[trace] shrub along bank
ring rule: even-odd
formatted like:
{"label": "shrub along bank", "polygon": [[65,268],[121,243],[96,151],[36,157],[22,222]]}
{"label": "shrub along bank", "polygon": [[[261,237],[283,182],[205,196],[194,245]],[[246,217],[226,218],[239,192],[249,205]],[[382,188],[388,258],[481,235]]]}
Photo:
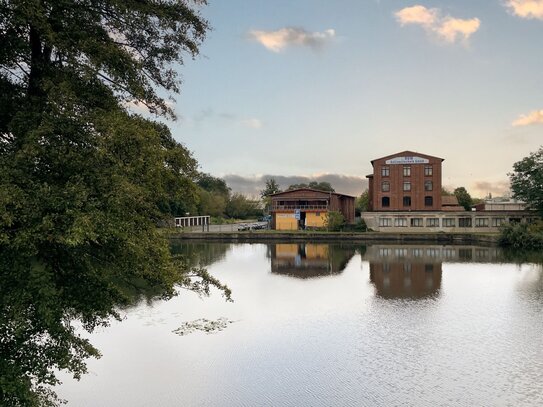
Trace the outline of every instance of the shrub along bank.
{"label": "shrub along bank", "polygon": [[510,224],[506,225],[502,228],[499,240],[500,247],[510,247],[518,249],[543,249],[543,221],[530,224]]}

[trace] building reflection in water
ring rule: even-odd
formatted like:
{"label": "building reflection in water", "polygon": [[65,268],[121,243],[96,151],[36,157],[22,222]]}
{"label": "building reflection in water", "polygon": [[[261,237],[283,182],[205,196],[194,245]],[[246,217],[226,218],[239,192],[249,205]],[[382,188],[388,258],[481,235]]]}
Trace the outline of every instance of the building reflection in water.
{"label": "building reflection in water", "polygon": [[281,274],[299,278],[311,278],[331,275],[340,274],[354,255],[356,251],[355,246],[345,246],[333,244],[313,243],[288,243],[286,244],[270,244],[268,253],[271,260],[271,271],[275,274]]}
{"label": "building reflection in water", "polygon": [[417,299],[438,296],[441,288],[442,268],[442,263],[482,263],[503,261],[503,253],[501,248],[468,246],[408,245],[369,245],[363,259],[369,261],[370,269],[370,281],[375,287],[377,295],[383,298],[392,299],[396,298]]}
{"label": "building reflection in water", "polygon": [[443,258],[440,251],[436,251],[436,247],[396,246],[388,245],[384,246],[377,245],[368,247],[364,258],[369,261],[370,269],[370,281],[375,287],[377,296],[388,299],[419,299],[438,296],[441,287]]}

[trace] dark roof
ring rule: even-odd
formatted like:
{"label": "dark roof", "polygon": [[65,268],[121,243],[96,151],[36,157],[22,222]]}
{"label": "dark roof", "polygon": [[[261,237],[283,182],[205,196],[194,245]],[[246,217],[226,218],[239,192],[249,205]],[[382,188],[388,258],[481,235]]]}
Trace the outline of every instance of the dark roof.
{"label": "dark roof", "polygon": [[273,194],[269,195],[272,196],[278,196],[284,194],[302,191],[306,191],[317,192],[329,195],[332,194],[334,195],[347,197],[352,198],[356,198],[353,196],[347,195],[334,192],[320,190],[309,188],[300,188],[296,189],[280,192]]}
{"label": "dark roof", "polygon": [[429,155],[417,152],[409,151],[411,150],[407,150],[400,152],[396,153],[386,156],[378,158],[375,159],[371,161],[372,165],[375,161],[385,159],[392,158],[394,157],[403,155],[408,156],[419,156],[425,158],[430,158],[437,159],[443,161],[444,161],[444,159],[439,157]]}
{"label": "dark roof", "polygon": [[442,205],[459,206],[458,200],[456,196],[454,195],[449,196],[445,195],[443,195],[442,198]]}

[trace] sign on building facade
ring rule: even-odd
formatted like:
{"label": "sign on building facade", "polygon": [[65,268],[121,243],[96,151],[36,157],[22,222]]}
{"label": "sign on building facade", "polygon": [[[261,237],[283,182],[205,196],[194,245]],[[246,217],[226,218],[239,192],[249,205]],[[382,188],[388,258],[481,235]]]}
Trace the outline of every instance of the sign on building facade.
{"label": "sign on building facade", "polygon": [[407,156],[403,156],[405,157],[397,157],[387,160],[386,159],[386,164],[390,165],[413,164],[425,164],[429,163],[429,160],[421,157],[412,156],[414,157]]}

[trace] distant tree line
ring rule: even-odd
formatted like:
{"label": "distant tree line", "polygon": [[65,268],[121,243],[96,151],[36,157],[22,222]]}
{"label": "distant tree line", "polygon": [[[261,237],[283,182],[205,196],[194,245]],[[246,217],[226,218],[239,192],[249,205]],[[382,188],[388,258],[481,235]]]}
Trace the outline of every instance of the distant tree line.
{"label": "distant tree line", "polygon": [[[251,199],[240,193],[232,193],[231,188],[227,186],[226,182],[220,178],[214,177],[209,174],[201,174],[196,182],[198,189],[197,203],[192,214],[196,213],[200,215],[208,215],[219,218],[248,219],[263,216],[263,211],[260,200]],[[179,215],[186,215],[184,213]]]}

